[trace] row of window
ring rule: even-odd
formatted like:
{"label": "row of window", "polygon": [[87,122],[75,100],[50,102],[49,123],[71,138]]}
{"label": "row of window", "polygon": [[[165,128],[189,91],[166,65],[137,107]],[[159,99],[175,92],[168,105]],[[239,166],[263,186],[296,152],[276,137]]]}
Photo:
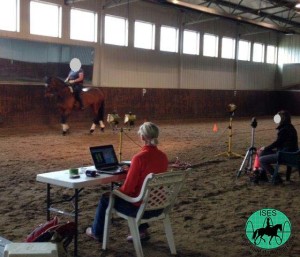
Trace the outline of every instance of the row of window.
{"label": "row of window", "polygon": [[[238,43],[234,38],[222,37],[220,43],[217,35],[205,33],[203,36],[203,56],[214,57],[219,57],[219,45],[221,45],[221,49],[220,53],[222,58],[259,62],[265,62],[273,64],[277,63],[277,47],[273,45],[265,45],[261,43],[254,43],[244,40],[238,40]],[[50,3],[32,0],[30,3],[30,34],[55,37],[61,38],[62,18],[62,6]],[[92,42],[97,42],[97,31],[98,17],[97,13],[90,11],[71,8],[70,15],[70,39]],[[109,15],[105,15],[104,22],[104,43],[122,46],[128,46],[128,19]],[[20,0],[0,0],[0,7],[2,11],[0,18],[0,29],[19,32],[19,20]],[[134,21],[134,47],[152,50],[155,50],[155,24],[143,21]],[[162,25],[160,28],[160,50],[170,52],[178,52],[179,32],[178,28]],[[183,39],[182,52],[185,54],[196,55],[200,55],[200,33],[196,31],[183,30]]]}

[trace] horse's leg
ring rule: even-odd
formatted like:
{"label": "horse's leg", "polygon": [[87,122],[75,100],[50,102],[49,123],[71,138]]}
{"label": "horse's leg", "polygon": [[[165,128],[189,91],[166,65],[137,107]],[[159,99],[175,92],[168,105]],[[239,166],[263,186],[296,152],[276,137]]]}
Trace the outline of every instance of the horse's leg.
{"label": "horse's leg", "polygon": [[100,124],[100,128],[102,132],[104,132],[105,126],[104,122],[102,121],[104,120],[100,120],[99,122]]}
{"label": "horse's leg", "polygon": [[64,112],[61,116],[62,133],[63,137],[64,136],[68,133],[69,133],[69,126],[66,122],[67,120],[67,116]]}
{"label": "horse's leg", "polygon": [[269,245],[271,245],[271,241],[273,237],[273,234],[270,238],[269,243]]}
{"label": "horse's leg", "polygon": [[103,100],[100,105],[99,109],[98,110],[98,115],[97,115],[99,123],[100,123],[100,128],[103,133],[104,131],[105,125],[103,121],[104,119],[104,100]]}
{"label": "horse's leg", "polygon": [[260,238],[265,242],[266,242],[264,238],[263,237],[264,234],[260,235]]}
{"label": "horse's leg", "polygon": [[91,135],[94,131],[97,125],[100,125],[100,128],[103,133],[104,131],[105,126],[103,122],[104,114],[104,100],[99,107],[98,105],[94,105],[93,108],[94,113],[96,113],[96,115],[93,121],[93,123],[90,129],[90,133]]}
{"label": "horse's leg", "polygon": [[95,121],[93,121],[93,123],[90,129],[90,134],[94,134],[93,133],[96,127]]}
{"label": "horse's leg", "polygon": [[[280,244],[282,242],[282,238],[280,236],[276,235],[274,236],[277,237],[280,239]],[[277,240],[276,241],[277,243]]]}
{"label": "horse's leg", "polygon": [[90,129],[90,134],[94,134],[93,133],[97,125],[99,125],[98,112],[97,108],[96,108],[94,104],[92,107],[95,114],[95,116],[93,120],[93,123]]}
{"label": "horse's leg", "polygon": [[258,237],[254,238],[254,243],[256,246],[256,242],[257,238]]}
{"label": "horse's leg", "polygon": [[90,134],[94,134],[93,133],[97,125],[99,125],[98,113],[98,109],[99,109],[97,104],[93,104],[92,107],[94,114],[95,114],[92,125],[90,129]]}

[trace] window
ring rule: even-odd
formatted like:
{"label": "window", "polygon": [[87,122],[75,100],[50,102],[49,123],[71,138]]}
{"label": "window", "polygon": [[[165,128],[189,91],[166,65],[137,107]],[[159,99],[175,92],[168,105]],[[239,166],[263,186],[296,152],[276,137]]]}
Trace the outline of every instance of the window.
{"label": "window", "polygon": [[184,30],[183,35],[183,53],[186,54],[199,55],[199,40],[200,36],[199,32]]}
{"label": "window", "polygon": [[213,57],[218,57],[218,36],[217,36],[210,34],[204,34],[203,45],[203,54],[204,56]]}
{"label": "window", "polygon": [[30,4],[30,33],[33,34],[47,36],[57,37],[61,37],[61,6],[56,5],[54,4],[46,3],[31,1]]}
{"label": "window", "polygon": [[97,14],[93,12],[80,10],[76,9],[71,9],[70,16],[70,38],[75,40],[79,40],[92,42],[96,42],[97,40]]}
{"label": "window", "polygon": [[223,37],[222,40],[222,51],[221,56],[222,58],[231,59],[235,59],[235,39],[226,37]]}
{"label": "window", "polygon": [[253,46],[253,61],[256,62],[264,62],[264,44],[258,43],[254,43]]}
{"label": "window", "polygon": [[105,44],[109,44],[123,46],[128,46],[128,20],[124,18],[107,15],[105,17],[105,27],[104,42]]}
{"label": "window", "polygon": [[135,29],[134,34],[134,47],[138,48],[149,49],[154,50],[155,46],[155,25],[151,23],[139,21],[135,21],[134,28]]}
{"label": "window", "polygon": [[0,3],[0,8],[1,12],[0,19],[0,29],[3,30],[19,32],[19,23],[20,25],[19,18],[19,0],[1,0]]}
{"label": "window", "polygon": [[160,49],[161,51],[174,52],[178,52],[178,29],[173,27],[163,26],[161,26],[160,41]]}
{"label": "window", "polygon": [[248,41],[243,40],[239,40],[238,45],[238,58],[239,60],[250,61],[250,57],[251,43]]}
{"label": "window", "polygon": [[267,47],[267,51],[266,62],[272,64],[276,64],[277,60],[277,47],[276,47],[272,45],[268,45]]}

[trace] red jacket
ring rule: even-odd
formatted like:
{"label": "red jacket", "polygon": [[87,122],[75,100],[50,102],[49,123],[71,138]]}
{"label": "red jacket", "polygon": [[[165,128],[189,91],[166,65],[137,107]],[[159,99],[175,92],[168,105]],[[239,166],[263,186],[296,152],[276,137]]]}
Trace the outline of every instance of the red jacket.
{"label": "red jacket", "polygon": [[131,164],[124,183],[119,190],[123,193],[131,197],[137,197],[139,194],[145,178],[149,173],[159,173],[166,172],[168,168],[168,159],[165,153],[161,151],[155,146],[147,146],[142,147],[141,151],[134,156],[131,161]]}

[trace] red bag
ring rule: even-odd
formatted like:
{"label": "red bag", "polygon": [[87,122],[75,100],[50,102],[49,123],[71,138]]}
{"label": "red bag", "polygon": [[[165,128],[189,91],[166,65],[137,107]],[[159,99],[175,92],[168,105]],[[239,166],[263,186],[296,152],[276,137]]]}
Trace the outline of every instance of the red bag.
{"label": "red bag", "polygon": [[67,252],[67,248],[72,241],[77,232],[77,230],[75,222],[67,222],[62,224],[58,224],[58,218],[55,216],[52,220],[48,221],[45,223],[40,225],[31,232],[27,237],[25,241],[26,242],[48,242],[57,243],[61,245],[62,245],[64,251]]}
{"label": "red bag", "polygon": [[75,222],[68,222],[64,224],[59,224],[50,228],[36,238],[34,242],[49,242],[61,244],[65,252],[67,252],[67,248],[72,241],[77,231],[76,228]]}
{"label": "red bag", "polygon": [[33,242],[41,235],[51,228],[52,228],[58,225],[58,218],[56,215],[52,220],[45,222],[47,223],[41,224],[30,233],[25,240],[25,242]]}

